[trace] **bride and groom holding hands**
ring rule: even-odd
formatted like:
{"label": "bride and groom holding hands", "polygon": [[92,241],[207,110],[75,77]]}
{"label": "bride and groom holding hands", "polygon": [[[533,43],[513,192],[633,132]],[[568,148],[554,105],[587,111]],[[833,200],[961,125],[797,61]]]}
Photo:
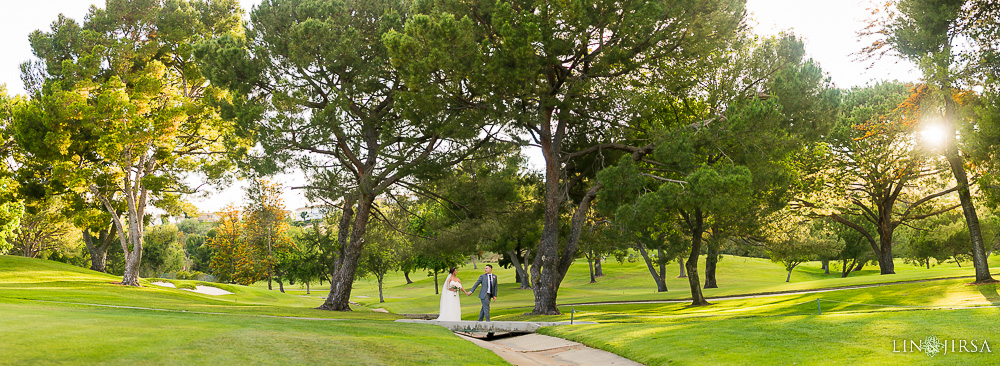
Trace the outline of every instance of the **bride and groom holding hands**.
{"label": "bride and groom holding hands", "polygon": [[454,267],[450,268],[448,277],[445,281],[441,294],[441,298],[439,316],[436,320],[451,321],[461,321],[461,308],[459,291],[463,291],[469,297],[481,284],[482,286],[478,294],[482,304],[478,321],[490,321],[490,307],[491,301],[495,301],[497,297],[497,281],[496,277],[492,272],[492,265],[486,265],[484,269],[484,274],[480,275],[471,290],[465,290],[462,286],[461,281],[457,276],[457,268]]}

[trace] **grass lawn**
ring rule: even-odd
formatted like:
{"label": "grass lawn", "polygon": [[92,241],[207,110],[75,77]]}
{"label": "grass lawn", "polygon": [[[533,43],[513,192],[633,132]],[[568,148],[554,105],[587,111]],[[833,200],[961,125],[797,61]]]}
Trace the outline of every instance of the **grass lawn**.
{"label": "grass lawn", "polygon": [[[329,289],[316,285],[308,296],[300,284],[286,287],[286,293],[267,290],[264,282],[249,287],[170,280],[179,286],[212,285],[235,293],[218,297],[156,286],[128,288],[116,284],[121,278],[49,261],[0,256],[0,331],[4,336],[0,364],[78,363],[87,364],[460,364],[473,358],[479,364],[504,364],[500,358],[438,327],[390,322],[403,313],[437,313],[439,296],[434,293],[434,280],[423,273],[410,274],[415,283],[407,285],[401,273],[389,274],[385,288],[386,303],[379,303],[376,283],[370,279],[358,279],[352,293],[356,311],[346,313],[315,310]],[[578,261],[571,269],[559,293],[561,316],[526,316],[533,303],[531,290],[517,290],[512,269],[495,268],[500,280],[500,300],[492,307],[495,320],[568,320],[573,309],[575,319],[595,321],[600,324],[542,328],[543,333],[574,340],[648,364],[989,364],[1000,360],[991,353],[950,353],[932,358],[920,352],[894,352],[893,342],[919,341],[933,334],[943,340],[987,340],[994,349],[1000,346],[998,323],[1000,296],[996,285],[971,286],[968,279],[950,279],[830,292],[716,301],[711,307],[689,307],[684,303],[580,305],[585,302],[688,299],[687,281],[670,272],[667,293],[657,293],[643,262],[605,263],[606,276],[591,285],[586,262]],[[881,276],[874,266],[843,280],[838,274],[825,275],[817,262],[798,267],[787,284],[781,266],[758,258],[726,257],[719,264],[719,289],[705,289],[708,297],[812,289],[973,275],[973,269],[945,263],[928,270],[897,262],[897,275]],[[479,309],[476,297],[462,298],[464,319],[474,319]],[[459,273],[468,288],[482,271],[482,262],[477,270],[465,266]],[[102,307],[81,304],[94,304],[163,309],[167,311]],[[379,306],[397,314],[386,314],[370,311]],[[817,312],[818,298],[824,314]],[[1000,265],[1000,257],[990,260]]]}
{"label": "grass lawn", "polygon": [[[894,339],[899,351],[904,340],[920,341],[933,334],[943,340],[986,340],[995,352],[1000,352],[999,314],[1000,296],[996,285],[970,286],[970,278],[898,284],[881,287],[808,294],[719,301],[708,307],[688,307],[686,303],[667,304],[571,305],[575,303],[630,300],[689,299],[686,279],[668,273],[668,293],[655,293],[653,283],[643,263],[605,263],[606,276],[591,285],[586,261],[578,261],[571,269],[558,295],[562,316],[549,317],[525,316],[533,303],[530,290],[517,290],[512,270],[497,268],[501,283],[500,302],[492,306],[495,320],[569,320],[571,308],[577,319],[601,324],[543,328],[542,333],[578,341],[650,365],[673,364],[726,364],[749,365],[780,364],[996,364],[1000,358],[992,353],[954,353],[930,357],[922,352],[893,352]],[[968,263],[961,267],[949,262],[929,269],[896,262],[896,275],[881,276],[876,265],[842,279],[837,272],[825,276],[818,262],[803,264],[793,272],[790,283],[784,283],[786,273],[776,264],[756,258],[726,257],[719,264],[719,289],[705,289],[707,297],[814,289],[975,275]],[[437,313],[438,296],[433,294],[433,279],[420,274],[410,274],[415,283],[407,285],[400,274],[387,276],[386,303],[379,304],[375,282],[364,278],[355,283],[354,300],[369,307],[382,307],[398,313]],[[463,297],[463,319],[474,319],[478,311],[478,300]],[[459,271],[468,286],[482,271],[466,267]],[[325,295],[325,289],[314,288],[314,294]],[[1000,258],[990,258],[994,266],[1000,264]],[[298,294],[297,285],[285,290]],[[817,298],[824,314],[818,315]]]}
{"label": "grass lawn", "polygon": [[[1000,295],[997,284],[975,286],[967,284],[968,280],[948,280],[929,286],[925,283],[900,284],[874,288],[801,295],[722,301],[708,307],[690,307],[683,304],[649,304],[582,306],[576,307],[575,319],[596,321],[602,324],[543,328],[541,333],[569,339],[613,352],[645,364],[801,364],[934,364],[959,365],[996,364],[1000,356],[986,352],[941,354],[931,357],[922,352],[893,352],[902,350],[903,341],[919,341],[933,335],[942,340],[989,342],[992,351],[1000,353],[999,309]],[[529,318],[516,312],[497,315],[497,319],[522,320]],[[824,308],[821,316],[817,308],[817,298]],[[568,314],[558,318],[568,319]]]}
{"label": "grass lawn", "polygon": [[[486,364],[505,364],[496,355],[459,338],[443,328],[425,325],[392,323],[399,316],[377,313],[361,306],[348,313],[315,310],[316,299],[250,287],[213,284],[236,294],[215,296],[162,287],[127,288],[116,284],[121,278],[55,262],[0,255],[0,332],[3,346],[0,350],[0,364],[24,365],[47,364],[216,364],[323,364],[362,365],[432,364],[458,365],[471,358]],[[78,304],[118,305],[173,310],[163,311],[102,307]],[[292,316],[318,319],[289,319],[275,316]]]}
{"label": "grass lawn", "polygon": [[[878,266],[868,266],[862,271],[853,273],[847,278],[840,278],[840,273],[833,269],[830,275],[825,275],[819,262],[811,262],[798,266],[793,272],[790,283],[785,283],[786,273],[782,267],[765,259],[727,256],[719,262],[718,281],[720,288],[702,290],[709,297],[813,289],[974,275],[974,270],[968,262],[959,267],[953,263],[940,264],[928,269],[906,264],[898,259],[895,275],[880,275]],[[591,284],[587,262],[581,259],[574,263],[562,284],[558,297],[558,304],[612,301],[688,299],[690,295],[686,278],[677,278],[677,264],[668,265],[667,284],[669,292],[655,293],[655,284],[643,262],[619,263],[612,261],[604,264],[605,276],[598,279],[597,283]],[[352,300],[368,307],[386,309],[394,313],[437,313],[440,296],[435,294],[433,277],[428,277],[425,271],[409,275],[414,284],[406,284],[401,272],[387,274],[384,291],[385,303],[379,303],[377,283],[373,279],[364,278],[356,281],[352,293]],[[533,305],[533,293],[529,290],[518,290],[513,269],[500,268],[494,265],[499,281],[499,298],[493,309],[516,308],[527,313]],[[463,319],[474,320],[478,315],[479,301],[474,297],[462,297]],[[482,271],[481,262],[475,270],[470,264],[460,268],[459,275],[466,287],[470,287]],[[320,301],[327,295],[328,286],[312,285],[312,296]],[[305,295],[304,287],[299,284],[285,287],[287,293]],[[1000,257],[990,257],[991,265],[1000,267]],[[266,282],[254,284],[254,287],[266,289]],[[704,256],[699,268],[704,268]],[[439,281],[443,281],[445,276],[440,274]]]}
{"label": "grass lawn", "polygon": [[[997,363],[1000,341],[996,328],[999,311],[995,309],[918,311],[781,316],[776,317],[718,318],[694,319],[674,322],[622,323],[550,328],[542,328],[542,333],[578,341],[591,346],[607,350],[648,365],[693,365],[716,364],[751,365],[923,365],[984,365]],[[932,335],[944,340],[975,340],[980,344],[986,339],[994,353],[950,353],[931,357],[921,352],[895,353],[893,341],[899,351],[904,341],[918,341]]]}

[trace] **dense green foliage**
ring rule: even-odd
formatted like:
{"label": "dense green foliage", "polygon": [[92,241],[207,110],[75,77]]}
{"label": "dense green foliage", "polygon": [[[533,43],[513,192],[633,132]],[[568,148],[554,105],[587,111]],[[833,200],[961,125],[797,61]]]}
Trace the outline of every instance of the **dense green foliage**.
{"label": "dense green foliage", "polygon": [[[473,354],[487,364],[500,360],[438,329],[386,323],[397,316],[372,313],[358,303],[398,313],[433,313],[438,307],[439,276],[458,266],[465,277],[489,262],[501,279],[495,319],[550,320],[574,316],[603,324],[544,330],[649,363],[818,363],[839,351],[840,361],[922,362],[875,348],[888,337],[909,336],[920,326],[954,324],[940,335],[988,330],[993,310],[964,308],[1000,306],[988,259],[1000,246],[1000,25],[1000,5],[988,0],[892,0],[878,5],[861,36],[875,38],[862,56],[898,56],[918,66],[920,82],[877,81],[848,89],[837,89],[796,34],[760,35],[741,0],[264,0],[245,16],[237,0],[107,0],[79,21],[62,16],[28,36],[34,57],[19,68],[28,94],[10,97],[0,85],[0,252],[86,266],[93,272],[45,261],[0,256],[0,303],[17,314],[0,319],[0,330],[23,350],[7,358],[19,363],[330,363],[330,348],[347,353],[334,364],[466,363],[443,349]],[[217,212],[199,212],[189,200],[207,184],[223,188],[235,178],[253,180],[242,201]],[[278,173],[305,176],[297,186],[311,203],[300,215],[286,209]],[[217,296],[185,291],[210,284],[235,293]],[[930,281],[861,289],[830,288],[911,280]],[[733,296],[797,290],[823,291],[725,300]],[[155,287],[141,277],[165,277],[179,289]],[[965,286],[952,277],[974,274],[977,286]],[[812,314],[814,300],[834,314]],[[929,309],[962,308],[937,317]],[[629,299],[670,303],[614,304]],[[467,319],[478,303],[464,300]]]}
{"label": "dense green foliage", "polygon": [[127,260],[123,284],[137,286],[147,205],[151,203],[169,211],[179,212],[179,194],[192,192],[185,179],[188,173],[201,172],[210,180],[224,176],[229,168],[222,139],[231,128],[212,104],[228,97],[226,92],[208,83],[195,63],[191,43],[238,31],[239,22],[238,7],[234,1],[193,1],[109,0],[104,8],[92,7],[83,24],[62,16],[53,23],[50,32],[35,31],[30,37],[33,51],[38,60],[25,65],[23,72],[32,96],[31,103],[16,111],[16,138],[19,146],[51,172],[47,188],[57,193],[68,191],[88,195],[93,202],[111,215]]}
{"label": "dense green foliage", "polygon": [[143,258],[140,272],[143,277],[159,277],[162,273],[175,272],[183,269],[185,260],[184,247],[180,241],[180,233],[177,227],[173,225],[157,225],[152,227],[144,233],[144,243]]}

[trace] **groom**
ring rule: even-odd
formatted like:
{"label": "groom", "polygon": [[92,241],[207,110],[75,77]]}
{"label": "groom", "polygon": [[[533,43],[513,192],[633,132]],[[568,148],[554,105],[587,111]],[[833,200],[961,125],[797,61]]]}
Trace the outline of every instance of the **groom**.
{"label": "groom", "polygon": [[480,276],[469,293],[474,292],[479,285],[483,285],[478,295],[481,300],[482,306],[479,316],[479,321],[490,321],[490,304],[491,300],[496,300],[497,294],[497,281],[496,277],[492,272],[492,265],[486,265],[484,269],[485,273]]}

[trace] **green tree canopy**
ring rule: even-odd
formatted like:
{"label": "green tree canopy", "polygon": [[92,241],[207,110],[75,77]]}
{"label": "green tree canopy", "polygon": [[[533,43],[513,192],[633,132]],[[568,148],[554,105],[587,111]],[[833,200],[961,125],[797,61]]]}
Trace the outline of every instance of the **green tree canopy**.
{"label": "green tree canopy", "polygon": [[410,14],[410,2],[401,0],[368,1],[270,0],[253,9],[244,36],[232,35],[201,43],[197,50],[212,80],[227,87],[236,94],[230,110],[239,122],[239,131],[262,147],[260,159],[249,159],[253,168],[265,172],[288,168],[302,169],[311,182],[306,187],[309,196],[339,203],[342,215],[338,228],[340,249],[330,293],[322,309],[349,311],[350,293],[374,201],[379,196],[411,179],[417,172],[436,171],[452,165],[477,148],[484,118],[456,119],[438,104],[435,94],[415,93],[392,65],[382,37],[394,30],[401,30]]}
{"label": "green tree canopy", "polygon": [[[29,36],[37,61],[24,66],[25,79],[38,81],[27,85],[32,93],[32,103],[18,114],[17,140],[21,147],[50,164],[53,180],[79,194],[88,194],[112,216],[127,262],[122,284],[138,286],[147,205],[152,204],[172,212],[178,207],[179,194],[194,192],[185,181],[188,172],[202,172],[209,180],[220,178],[228,167],[222,137],[232,129],[212,105],[228,97],[225,92],[209,83],[194,62],[192,44],[203,39],[239,32],[239,7],[235,1],[194,1],[108,0],[104,8],[92,7],[82,25],[62,16],[53,23],[50,32],[36,31]],[[120,195],[125,203],[123,216],[115,204],[114,195]]]}
{"label": "green tree canopy", "polygon": [[[744,19],[743,1],[733,0],[545,2],[539,1],[417,1],[416,14],[407,21],[405,30],[385,37],[396,65],[413,90],[446,97],[442,100],[464,110],[487,112],[513,124],[510,135],[526,134],[545,159],[544,212],[540,245],[531,268],[535,303],[533,314],[559,314],[555,301],[559,286],[576,255],[584,218],[600,185],[590,179],[581,180],[563,170],[573,160],[611,148],[637,152],[642,149],[622,143],[622,127],[647,106],[636,99],[631,91],[643,85],[665,83],[671,88],[693,83],[697,65],[733,35]],[[570,210],[570,228],[561,238],[560,219],[564,210]],[[567,190],[579,192],[571,203],[565,199]]]}
{"label": "green tree canopy", "polygon": [[[988,42],[996,28],[996,6],[982,1],[952,0],[900,0],[886,5],[895,7],[886,12],[887,16],[882,27],[877,28],[884,38],[876,40],[870,50],[891,50],[914,62],[922,72],[924,81],[930,88],[937,107],[933,115],[929,113],[924,122],[940,124],[944,137],[942,152],[948,162],[957,185],[957,191],[969,231],[977,283],[995,282],[991,275],[979,220],[970,188],[965,156],[960,153],[963,147],[956,131],[968,122],[962,115],[960,105],[961,90],[979,85],[982,79],[968,76],[984,74],[975,70],[981,65],[981,60],[994,52],[984,52],[981,41],[962,42],[970,36],[982,36]],[[966,128],[965,133],[974,132],[976,128]],[[987,48],[996,48],[995,44],[986,43]],[[979,15],[987,15],[983,20],[975,19]]]}
{"label": "green tree canopy", "polygon": [[[719,245],[723,238],[734,235],[759,236],[764,218],[784,207],[795,194],[812,188],[802,179],[803,167],[797,156],[813,154],[818,142],[833,120],[840,99],[816,64],[805,58],[802,42],[789,35],[734,45],[728,56],[718,59],[714,71],[740,81],[731,84],[721,79],[684,94],[656,91],[662,106],[635,124],[647,127],[642,137],[653,144],[653,153],[646,159],[623,158],[618,164],[599,173],[598,177],[605,187],[599,202],[602,212],[614,213],[613,220],[635,238],[655,247],[674,250],[671,238],[684,237],[689,239],[686,267],[694,305],[705,305],[697,268],[706,233],[712,233],[708,248],[710,261],[717,259]],[[707,269],[712,270],[715,262],[709,262]]]}

